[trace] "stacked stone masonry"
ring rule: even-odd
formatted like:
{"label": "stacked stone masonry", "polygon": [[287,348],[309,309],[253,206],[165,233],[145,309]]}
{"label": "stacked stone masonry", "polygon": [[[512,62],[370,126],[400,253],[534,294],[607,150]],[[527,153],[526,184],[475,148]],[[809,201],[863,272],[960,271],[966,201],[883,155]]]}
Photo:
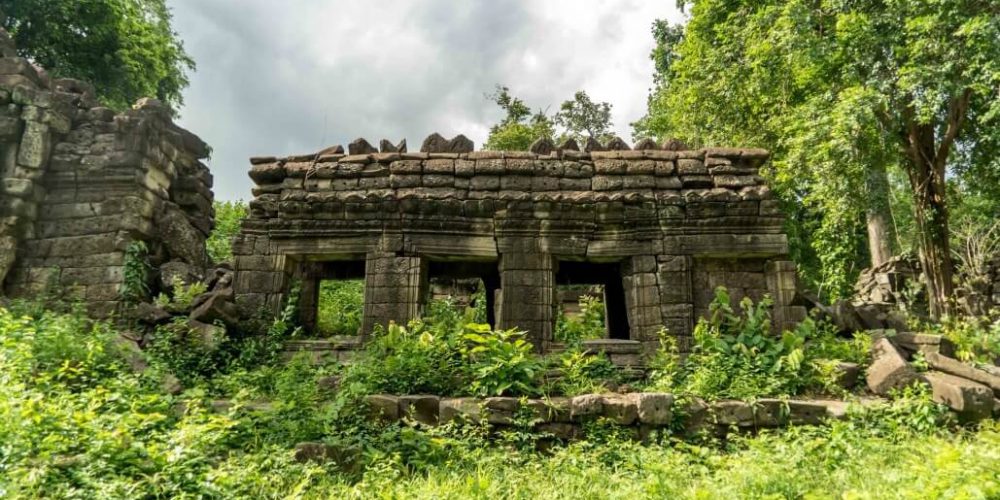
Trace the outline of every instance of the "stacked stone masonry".
{"label": "stacked stone masonry", "polygon": [[[769,295],[775,299],[775,328],[785,328],[805,317],[805,309],[794,305],[795,275],[778,205],[757,171],[769,155],[761,149],[714,148],[688,151],[660,149],[644,140],[642,150],[629,150],[622,140],[612,141],[617,150],[579,152],[569,148],[535,147],[539,153],[477,151],[461,136],[448,142],[436,134],[427,139],[422,152],[406,153],[404,144],[379,153],[361,138],[350,145],[348,155],[339,146],[312,155],[252,158],[250,176],[255,183],[249,216],[234,244],[237,301],[245,311],[277,311],[295,281],[312,294],[318,281],[331,276],[315,270],[363,265],[366,284],[363,334],[390,321],[402,322],[419,316],[428,297],[428,277],[482,278],[495,327],[524,329],[541,351],[554,347],[553,331],[558,307],[557,286],[568,282],[601,284],[623,297],[606,297],[607,302],[622,301],[624,333],[617,338],[654,349],[663,325],[683,348],[688,345],[696,317],[706,312],[715,287],[726,286],[736,299]],[[316,302],[305,296],[301,303],[311,308]]]}
{"label": "stacked stone masonry", "polygon": [[208,157],[208,147],[199,138],[172,123],[170,111],[155,99],[142,99],[130,110],[118,113],[99,104],[90,84],[70,79],[54,79],[17,54],[7,33],[0,29],[0,255],[0,284],[7,295],[34,297],[46,291],[64,290],[69,298],[84,299],[93,314],[105,317],[119,304],[119,288],[123,279],[124,250],[131,241],[145,241],[154,264],[177,260],[200,270],[209,265],[204,243],[213,226],[212,175],[200,160]]}

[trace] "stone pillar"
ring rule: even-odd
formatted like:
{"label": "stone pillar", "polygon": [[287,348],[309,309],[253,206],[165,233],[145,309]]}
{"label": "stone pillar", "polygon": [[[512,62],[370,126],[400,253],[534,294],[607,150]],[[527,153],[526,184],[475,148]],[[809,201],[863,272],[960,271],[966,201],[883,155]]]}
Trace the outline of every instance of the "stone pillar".
{"label": "stone pillar", "polygon": [[391,322],[404,325],[411,320],[419,317],[420,313],[421,299],[427,283],[427,264],[421,257],[399,256],[393,253],[371,252],[366,257],[364,310],[362,322],[362,335],[369,335],[377,325],[386,325]]}
{"label": "stone pillar", "polygon": [[796,325],[807,317],[806,307],[793,305],[797,289],[797,281],[796,266],[794,262],[783,260],[774,260],[768,262],[765,267],[765,274],[767,279],[768,293],[772,296],[774,301],[772,319],[772,329],[777,333],[787,330],[794,329]]}
{"label": "stone pillar", "polygon": [[659,292],[657,276],[657,264],[655,256],[636,256],[628,259],[623,263],[621,276],[630,331],[629,339],[648,342],[657,340],[659,331],[663,326],[663,319],[660,307],[661,298]]}
{"label": "stone pillar", "polygon": [[263,235],[241,234],[234,239],[233,248],[235,273],[234,288],[235,300],[243,315],[247,317],[256,317],[262,314],[275,316],[280,313],[292,283],[288,267],[287,257],[283,255],[273,255],[269,238]]}
{"label": "stone pillar", "polygon": [[500,266],[501,294],[497,328],[503,330],[514,328],[528,332],[528,338],[538,351],[542,351],[547,343],[552,342],[555,326],[556,289],[555,284],[554,261],[550,254],[539,252],[511,252],[500,255]]}
{"label": "stone pillar", "polygon": [[[660,299],[660,308],[663,325],[676,340],[681,351],[686,352],[690,351],[694,322],[694,306],[692,272],[692,258],[687,255],[661,255],[657,257],[656,270],[656,276]],[[644,340],[644,348],[648,351],[657,347],[654,339]]]}

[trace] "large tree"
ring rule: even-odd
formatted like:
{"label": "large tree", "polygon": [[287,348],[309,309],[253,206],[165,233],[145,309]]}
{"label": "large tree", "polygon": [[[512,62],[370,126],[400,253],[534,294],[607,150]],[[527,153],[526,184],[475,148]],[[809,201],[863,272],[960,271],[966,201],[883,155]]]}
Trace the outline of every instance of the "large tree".
{"label": "large tree", "polygon": [[932,315],[946,311],[952,290],[946,172],[960,166],[971,172],[994,159],[1000,64],[1000,3],[993,1],[884,0],[880,1],[813,0],[767,1],[697,0],[683,3],[692,16],[681,34],[672,31],[674,46],[662,51],[670,59],[650,100],[650,115],[637,124],[637,133],[674,135],[703,143],[752,142],[775,150],[774,176],[787,201],[803,201],[821,217],[820,244],[832,244],[854,233],[852,213],[885,214],[886,169],[899,168],[907,177]]}
{"label": "large tree", "polygon": [[12,34],[21,55],[44,67],[54,75],[85,79],[94,85],[100,99],[113,108],[124,109],[140,97],[156,97],[176,109],[182,104],[182,90],[189,84],[185,72],[194,69],[194,63],[184,50],[182,43],[171,27],[171,15],[163,0],[0,0],[0,10],[7,15],[2,26]]}

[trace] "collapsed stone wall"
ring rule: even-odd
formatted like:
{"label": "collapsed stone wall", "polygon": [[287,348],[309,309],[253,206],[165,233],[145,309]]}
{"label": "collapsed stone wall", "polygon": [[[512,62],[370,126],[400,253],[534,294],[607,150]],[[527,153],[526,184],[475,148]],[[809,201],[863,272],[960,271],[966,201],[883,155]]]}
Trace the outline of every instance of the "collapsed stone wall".
{"label": "collapsed stone wall", "polygon": [[198,137],[172,123],[170,110],[154,99],[141,99],[132,109],[119,113],[100,105],[90,84],[76,80],[52,78],[24,58],[18,57],[9,35],[0,29],[0,194],[0,284],[7,295],[33,297],[47,290],[67,292],[67,298],[82,299],[94,315],[108,316],[119,303],[119,288],[123,279],[124,250],[131,241],[146,241],[153,266],[172,261],[200,271],[209,265],[204,242],[213,226],[212,175],[200,160],[208,157],[209,149]]}
{"label": "collapsed stone wall", "polygon": [[654,350],[664,324],[683,347],[689,343],[696,315],[706,311],[715,285],[759,299],[765,292],[775,298],[775,326],[782,329],[805,317],[805,309],[795,305],[795,267],[789,260],[780,210],[757,171],[769,154],[759,149],[714,148],[698,150],[667,150],[645,140],[634,151],[620,139],[582,151],[572,143],[560,147],[538,142],[531,152],[472,151],[472,143],[461,136],[448,141],[434,134],[416,154],[382,140],[382,152],[359,139],[345,152],[338,146],[316,154],[252,158],[250,176],[256,184],[249,214],[234,245],[237,301],[246,312],[278,310],[294,281],[302,282],[302,306],[314,308],[317,284],[350,262],[366,282],[363,334],[388,321],[404,322],[418,315],[427,297],[427,278],[449,272],[456,278],[480,277],[486,286],[488,307],[499,328],[521,328],[543,349],[553,343],[557,285],[571,273],[574,283],[586,283],[587,276],[621,292],[628,332],[623,339]]}

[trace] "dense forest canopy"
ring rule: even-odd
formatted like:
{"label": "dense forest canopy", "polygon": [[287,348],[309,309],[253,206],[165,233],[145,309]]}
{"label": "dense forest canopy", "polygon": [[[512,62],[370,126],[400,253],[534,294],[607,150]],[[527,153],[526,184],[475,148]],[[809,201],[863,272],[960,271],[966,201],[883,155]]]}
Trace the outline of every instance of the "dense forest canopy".
{"label": "dense forest canopy", "polygon": [[946,310],[952,290],[951,219],[990,221],[998,215],[997,199],[1000,66],[1000,6],[996,2],[901,0],[866,2],[800,0],[755,2],[700,0],[682,3],[691,16],[683,27],[656,22],[656,87],[649,100],[649,114],[635,124],[635,134],[681,138],[696,145],[755,144],[775,152],[770,177],[787,206],[797,259],[811,284],[834,296],[847,293],[853,274],[870,263],[878,264],[892,254],[911,246],[919,252],[925,269],[932,313]]}

